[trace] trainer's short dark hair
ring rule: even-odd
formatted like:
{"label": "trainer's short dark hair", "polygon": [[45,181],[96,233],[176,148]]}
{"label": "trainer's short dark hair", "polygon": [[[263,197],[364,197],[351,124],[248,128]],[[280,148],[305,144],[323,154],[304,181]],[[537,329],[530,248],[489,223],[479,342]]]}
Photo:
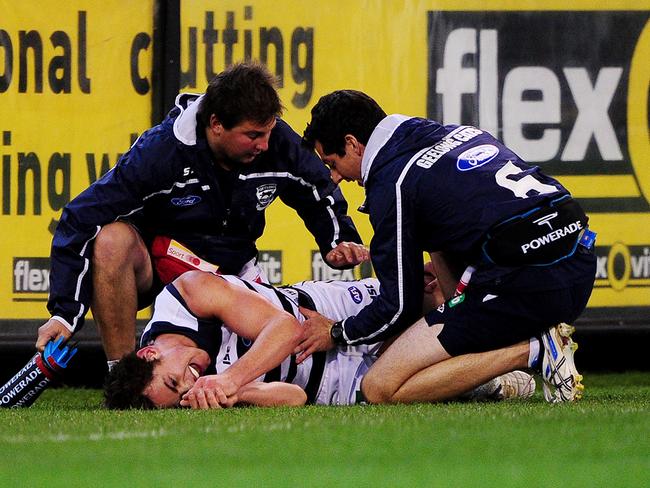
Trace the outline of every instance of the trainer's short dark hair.
{"label": "trainer's short dark hair", "polygon": [[340,156],[345,155],[345,136],[351,133],[359,142],[366,145],[373,131],[386,114],[374,99],[362,92],[354,90],[338,90],[320,98],[316,105],[311,110],[312,119],[305,129],[303,137],[303,144],[307,147],[313,149],[317,141],[321,144],[325,153],[330,154],[336,153]]}
{"label": "trainer's short dark hair", "polygon": [[197,120],[205,127],[209,126],[211,114],[215,115],[224,128],[230,129],[244,121],[252,121],[258,124],[265,124],[282,114],[282,105],[276,89],[277,81],[264,65],[254,62],[240,63],[232,65],[212,79],[209,84],[198,111]]}
{"label": "trainer's short dark hair", "polygon": [[138,409],[154,409],[155,405],[149,398],[143,395],[143,391],[153,378],[153,371],[157,360],[151,361],[138,357],[136,351],[126,355],[116,364],[113,367],[107,376],[104,386],[104,405],[110,409],[122,410],[135,408]]}

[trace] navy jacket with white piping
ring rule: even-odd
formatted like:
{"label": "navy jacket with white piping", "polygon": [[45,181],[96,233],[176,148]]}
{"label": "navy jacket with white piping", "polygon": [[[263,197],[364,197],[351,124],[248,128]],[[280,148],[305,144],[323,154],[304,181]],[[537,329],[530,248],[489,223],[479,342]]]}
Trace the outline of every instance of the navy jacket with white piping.
{"label": "navy jacket with white piping", "polygon": [[104,225],[119,220],[129,221],[138,228],[146,242],[156,235],[165,235],[182,243],[203,259],[218,265],[227,273],[238,273],[244,263],[256,256],[255,240],[262,235],[265,225],[265,209],[277,197],[296,210],[324,254],[343,241],[362,242],[347,212],[347,204],[340,191],[331,180],[329,172],[315,154],[301,146],[301,137],[279,118],[269,141],[269,148],[254,161],[229,172],[221,170],[214,162],[205,137],[197,127],[196,117],[199,95],[182,94],[177,97],[176,106],[161,124],[143,133],[116,166],[69,203],[64,209],[52,242],[48,311],[75,331],[81,327],[92,296],[91,265],[94,239]]}
{"label": "navy jacket with white piping", "polygon": [[579,273],[590,270],[567,260],[543,268],[527,267],[525,273],[517,273],[522,268],[500,267],[480,260],[480,247],[489,228],[509,218],[569,193],[558,181],[542,173],[538,167],[527,165],[513,152],[489,134],[473,127],[441,124],[431,120],[400,115],[387,116],[375,129],[365,149],[362,162],[362,178],[366,193],[365,211],[369,214],[374,233],[370,246],[371,259],[381,287],[380,296],[358,314],[343,321],[343,337],[348,344],[371,343],[394,336],[412,324],[421,316],[423,276],[423,252],[443,252],[464,265],[475,265],[477,269],[471,279],[473,286],[496,286],[505,289],[526,291],[563,288],[571,277],[568,267]]}

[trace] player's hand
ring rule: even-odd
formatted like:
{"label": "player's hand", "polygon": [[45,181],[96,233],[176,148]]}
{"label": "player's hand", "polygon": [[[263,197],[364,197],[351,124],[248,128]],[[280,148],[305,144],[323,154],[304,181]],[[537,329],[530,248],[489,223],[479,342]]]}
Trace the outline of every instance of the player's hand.
{"label": "player's hand", "polygon": [[235,384],[227,374],[211,375],[198,378],[193,387],[182,396],[180,404],[183,407],[189,407],[193,409],[208,409],[225,408],[233,406],[237,401],[236,393],[239,389],[239,385]]}
{"label": "player's hand", "polygon": [[42,353],[47,343],[62,336],[65,343],[72,335],[69,329],[61,322],[53,318],[51,318],[38,329],[38,337],[35,346],[38,351]]}
{"label": "player's hand", "polygon": [[335,345],[331,338],[330,330],[335,321],[329,319],[317,312],[300,307],[300,311],[307,319],[303,324],[303,333],[301,341],[294,351],[296,355],[296,363],[299,364],[316,351],[326,351],[335,347]]}
{"label": "player's hand", "polygon": [[370,259],[369,249],[366,246],[352,242],[342,242],[326,254],[325,259],[329,265],[337,268],[353,266],[357,265]]}

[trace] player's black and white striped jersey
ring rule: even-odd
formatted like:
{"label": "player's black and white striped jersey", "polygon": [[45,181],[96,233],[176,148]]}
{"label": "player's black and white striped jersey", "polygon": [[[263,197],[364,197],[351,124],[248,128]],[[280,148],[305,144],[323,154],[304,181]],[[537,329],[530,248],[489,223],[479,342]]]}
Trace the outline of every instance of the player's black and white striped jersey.
{"label": "player's black and white striped jersey", "polygon": [[[327,352],[315,353],[300,364],[296,364],[295,356],[291,356],[257,380],[266,382],[279,381],[296,384],[306,391],[309,402],[323,404],[349,404],[355,402],[361,378],[376,358],[375,354],[380,345],[342,346]],[[251,348],[252,341],[236,335],[221,321],[199,319],[190,311],[177,289],[170,283],[156,298],[153,316],[145,328],[140,341],[141,347],[162,333],[177,333],[189,337],[210,354],[212,363],[206,374],[222,373]],[[234,285],[247,288],[258,293],[277,307],[283,309],[294,316],[302,323],[306,318],[299,312],[299,306],[306,306],[334,320],[339,320],[357,313],[379,295],[379,282],[372,277],[356,281],[305,281],[288,287],[277,287],[248,281],[232,276],[225,275],[221,277]]]}

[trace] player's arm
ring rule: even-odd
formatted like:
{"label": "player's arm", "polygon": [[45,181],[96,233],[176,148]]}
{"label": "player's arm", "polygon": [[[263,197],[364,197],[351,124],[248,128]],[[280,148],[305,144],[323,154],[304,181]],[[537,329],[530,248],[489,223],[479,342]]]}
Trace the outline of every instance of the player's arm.
{"label": "player's arm", "polygon": [[174,284],[183,297],[189,309],[197,316],[203,318],[220,320],[236,334],[254,341],[250,349],[222,374],[216,375],[220,380],[216,384],[213,376],[210,384],[202,385],[209,381],[199,377],[194,387],[184,396],[193,407],[192,398],[203,386],[211,388],[220,388],[228,397],[234,394],[243,386],[277,366],[291,354],[301,335],[301,328],[296,318],[283,310],[277,308],[260,295],[245,288],[234,285],[217,276],[201,272],[188,272],[177,279]]}
{"label": "player's arm", "polygon": [[265,382],[251,382],[241,387],[237,393],[238,400],[237,405],[249,405],[265,407],[286,406],[302,406],[306,404],[307,400],[307,396],[304,390],[297,385],[280,382],[263,383]]}

